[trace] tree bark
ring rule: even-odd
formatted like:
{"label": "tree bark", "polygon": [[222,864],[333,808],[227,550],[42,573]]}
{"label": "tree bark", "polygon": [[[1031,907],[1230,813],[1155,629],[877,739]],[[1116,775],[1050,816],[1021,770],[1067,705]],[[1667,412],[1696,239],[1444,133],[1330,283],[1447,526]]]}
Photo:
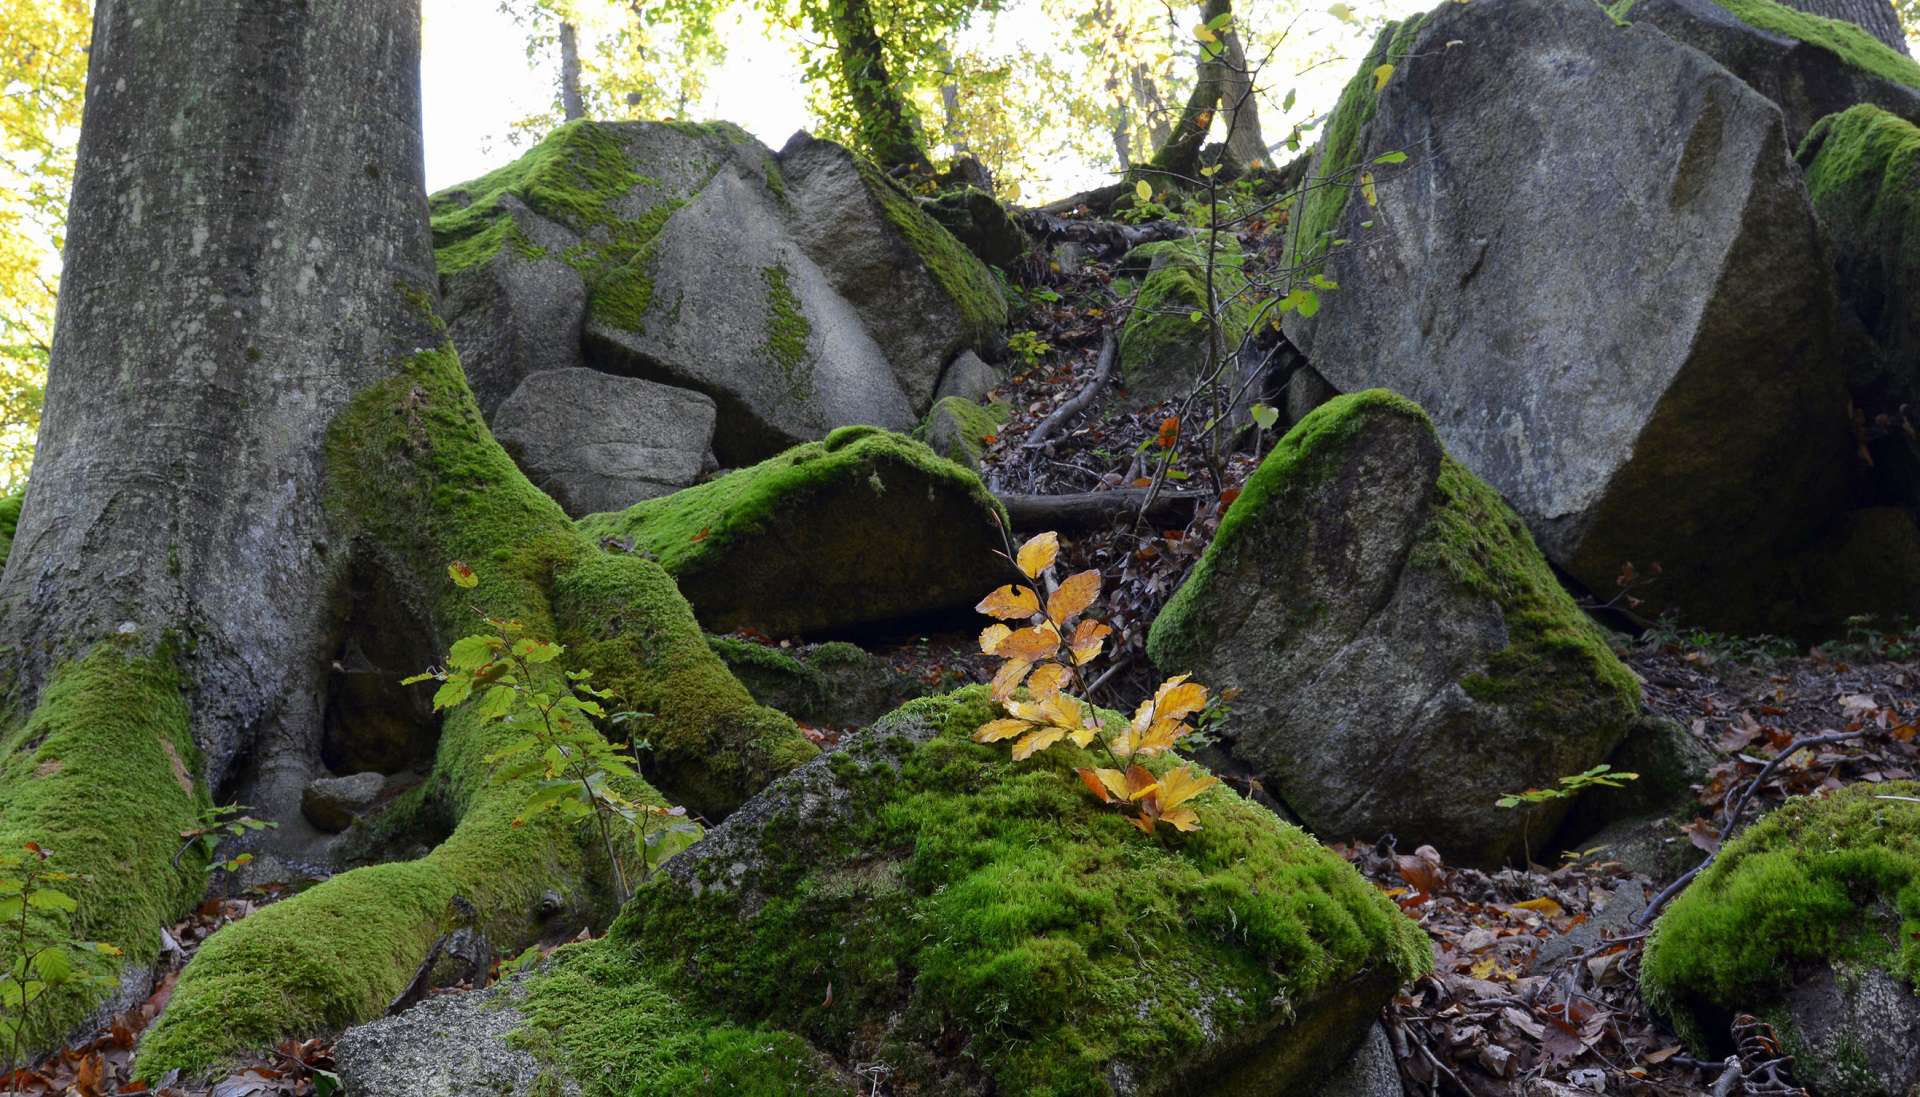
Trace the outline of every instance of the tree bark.
{"label": "tree bark", "polygon": [[857,137],[867,153],[887,169],[902,168],[930,175],[932,169],[922,144],[914,112],[889,74],[883,41],[879,35],[868,0],[818,0],[825,5],[827,23],[833,37],[841,72],[857,118]]}
{"label": "tree bark", "polygon": [[[1227,121],[1227,151],[1244,165],[1265,160],[1267,153],[1260,127],[1251,71],[1237,31],[1229,24],[1220,37],[1216,55],[1209,58],[1205,48],[1200,52],[1195,86],[1172,130],[1156,151],[1150,165],[1153,173],[1192,180],[1197,176],[1200,155],[1217,111],[1225,113]],[[1231,0],[1203,0],[1201,20],[1208,24],[1232,13]]]}
{"label": "tree bark", "polygon": [[1783,0],[1788,6],[1808,13],[1851,23],[1861,27],[1885,44],[1904,55],[1910,54],[1904,31],[1893,4],[1888,0]]}
{"label": "tree bark", "polygon": [[563,115],[566,121],[573,121],[586,117],[581,81],[581,64],[579,52],[577,27],[571,21],[563,21],[560,26],[559,39],[561,54],[560,86]]}
{"label": "tree bark", "polygon": [[[758,707],[711,652],[669,577],[649,560],[607,557],[521,475],[488,431],[438,321],[420,139],[418,0],[256,0],[236,8],[184,0],[99,0],[40,453],[1,588],[13,720],[0,743],[0,846],[39,842],[77,873],[72,937],[118,944],[126,960],[90,959],[138,1002],[164,927],[205,892],[205,858],[175,852],[210,800],[235,788],[295,832],[301,786],[317,772],[329,670],[354,626],[347,608],[377,574],[394,627],[418,631],[423,657],[482,627],[478,614],[515,619],[568,647],[552,671],[590,670],[649,720],[653,773],[675,797],[716,816],[814,751],[787,718]],[[453,830],[427,857],[344,872],[219,934],[184,971],[167,1011],[142,1042],[139,1070],[150,1080],[174,1068],[201,1075],[248,1049],[378,1016],[408,984],[437,939],[462,926],[508,949],[610,914],[606,858],[590,835],[549,815],[517,821],[535,781],[495,782],[485,759],[515,732],[457,709],[441,724],[433,773],[419,795]],[[100,991],[74,986],[36,1005],[28,1046],[50,1047],[99,1004]],[[446,579],[450,560],[472,560],[482,582],[465,592]]]}

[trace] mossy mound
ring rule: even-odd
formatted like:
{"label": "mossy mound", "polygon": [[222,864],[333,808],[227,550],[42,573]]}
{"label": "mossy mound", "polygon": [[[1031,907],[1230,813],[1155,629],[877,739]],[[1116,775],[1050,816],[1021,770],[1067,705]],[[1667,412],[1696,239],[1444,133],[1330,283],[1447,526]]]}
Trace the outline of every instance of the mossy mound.
{"label": "mossy mound", "polygon": [[1373,839],[1384,833],[1419,834],[1453,858],[1486,862],[1519,853],[1528,831],[1537,842],[1558,822],[1558,810],[1525,819],[1493,807],[1501,794],[1547,785],[1605,759],[1638,709],[1638,684],[1554,577],[1520,520],[1496,492],[1445,455],[1423,410],[1393,392],[1370,390],[1336,398],[1309,414],[1279,442],[1231,506],[1202,559],[1151,627],[1147,650],[1163,672],[1191,672],[1214,687],[1242,690],[1225,733],[1234,753],[1260,771],[1271,789],[1326,839]]}
{"label": "mossy mound", "polygon": [[1009,271],[1031,248],[1032,242],[995,197],[975,187],[963,186],[944,191],[921,205],[924,210],[984,263]]}
{"label": "mossy mound", "polygon": [[1868,380],[1888,389],[1884,402],[1897,405],[1920,398],[1920,128],[1875,106],[1863,104],[1817,121],[1798,152],[1816,213],[1835,244],[1842,295],[1874,339],[1881,352],[1880,376]]}
{"label": "mossy mound", "polygon": [[886,1061],[895,1084],[922,1094],[1068,1095],[1309,1092],[1316,1073],[1341,1062],[1393,989],[1432,965],[1426,937],[1345,863],[1261,808],[1219,787],[1198,800],[1202,831],[1149,837],[1092,801],[1070,770],[1089,756],[1066,747],[1018,764],[1001,748],[972,744],[970,731],[995,713],[981,687],[908,704],[842,749],[781,780],[644,887],[608,934],[648,975],[737,1024],[786,1028],[845,1061]]}
{"label": "mossy mound", "polygon": [[1255,312],[1237,239],[1226,235],[1211,256],[1204,239],[1153,242],[1131,250],[1121,263],[1148,266],[1121,333],[1118,351],[1121,377],[1128,389],[1140,398],[1155,401],[1186,392],[1197,382],[1208,361],[1209,311],[1219,314],[1219,355],[1233,351],[1245,337]]}
{"label": "mossy mound", "polygon": [[578,525],[593,538],[632,545],[653,554],[674,579],[709,631],[730,631],[749,626],[774,635],[816,632],[963,608],[1005,579],[998,523],[1005,514],[975,475],[906,437],[869,427],[848,427],[716,480],[613,513],[587,516]]}
{"label": "mossy mound", "polygon": [[956,396],[947,396],[938,400],[914,433],[915,438],[924,442],[938,455],[970,469],[977,470],[989,443],[1009,417],[1011,411],[1005,404],[979,403]]}
{"label": "mossy mound", "polygon": [[[1782,35],[1826,51],[1848,66],[1881,78],[1920,89],[1920,62],[1891,48],[1852,22],[1815,15],[1771,0],[1712,0],[1720,7],[1755,29]],[[1631,15],[1631,3],[1618,6],[1622,17]]]}
{"label": "mossy mound", "polygon": [[839,641],[783,649],[734,637],[707,636],[707,643],[759,703],[788,714],[807,725],[833,727],[865,726],[906,701],[957,686],[951,671],[941,677],[948,683],[940,688],[892,667],[885,660],[850,643]]}
{"label": "mossy mound", "polygon": [[1725,845],[1714,864],[1679,896],[1657,922],[1642,965],[1641,987],[1651,1005],[1669,1017],[1696,1048],[1713,1047],[1734,1012],[1762,1012],[1780,1003],[1811,964],[1887,970],[1911,987],[1920,985],[1920,804],[1899,797],[1920,797],[1920,783],[1890,782],[1852,786],[1825,798],[1795,797]]}

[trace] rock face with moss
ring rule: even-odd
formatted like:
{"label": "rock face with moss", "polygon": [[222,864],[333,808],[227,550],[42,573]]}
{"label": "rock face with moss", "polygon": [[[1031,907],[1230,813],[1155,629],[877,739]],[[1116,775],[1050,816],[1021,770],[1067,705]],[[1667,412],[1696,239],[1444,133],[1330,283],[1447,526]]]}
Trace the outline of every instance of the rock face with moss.
{"label": "rock face with moss", "polygon": [[1010,413],[1006,404],[979,403],[956,396],[940,398],[913,434],[941,456],[977,471],[989,440],[994,437]]}
{"label": "rock face with moss", "polygon": [[1552,804],[1526,817],[1493,806],[1502,794],[1548,785],[1606,759],[1638,709],[1638,685],[1552,575],[1523,525],[1497,494],[1445,454],[1425,413],[1402,397],[1376,390],[1337,398],[1311,413],[1277,445],[1224,517],[1214,542],[1152,627],[1147,650],[1163,673],[1190,673],[1216,689],[1240,689],[1223,732],[1227,749],[1324,840],[1374,839],[1387,832],[1419,836],[1453,859],[1486,863],[1519,854],[1528,832],[1538,841],[1551,833],[1565,807]]}
{"label": "rock face with moss", "polygon": [[748,626],[773,635],[816,633],[965,609],[1006,578],[998,504],[973,474],[906,437],[866,427],[850,427],[716,480],[620,511],[586,517],[580,527],[595,539],[652,553],[671,575],[708,630],[725,632]]}
{"label": "rock face with moss", "polygon": [[580,122],[560,128],[518,162],[433,198],[435,240],[453,340],[466,358],[481,407],[490,414],[528,375],[580,365],[641,376],[705,394],[719,405],[715,450],[726,464],[750,462],[843,425],[862,423],[906,430],[926,410],[943,369],[962,350],[992,348],[1005,324],[1005,305],[985,267],[886,179],[828,142],[800,143],[776,156],[736,127],[722,124]]}
{"label": "rock face with moss", "polygon": [[1675,40],[1702,51],[1782,109],[1790,142],[1799,143],[1819,118],[1862,103],[1873,104],[1910,121],[1920,122],[1920,62],[1886,45],[1852,23],[1816,16],[1771,0],[1625,0],[1610,9],[1626,21],[1655,26]]}
{"label": "rock face with moss", "polygon": [[[1185,393],[1194,386],[1212,360],[1238,350],[1254,314],[1237,239],[1229,235],[1221,238],[1221,246],[1210,255],[1203,238],[1149,243],[1131,250],[1121,265],[1145,269],[1136,299],[1123,327],[1118,349],[1121,380],[1139,401],[1154,402]],[[1218,342],[1211,359],[1207,348],[1214,329],[1204,320],[1209,314],[1219,318]]]}
{"label": "rock face with moss", "polygon": [[1340,209],[1301,215],[1296,246],[1309,251],[1336,239],[1323,270],[1339,289],[1321,294],[1317,315],[1290,314],[1286,330],[1321,375],[1342,392],[1380,386],[1403,392],[1426,408],[1450,454],[1505,495],[1551,560],[1593,591],[1611,594],[1624,564],[1662,564],[1661,581],[1639,592],[1654,612],[1671,606],[1701,624],[1792,630],[1807,611],[1780,593],[1779,568],[1841,515],[1852,447],[1846,392],[1837,366],[1838,318],[1833,274],[1776,106],[1725,69],[1643,21],[1624,26],[1588,0],[1494,0],[1445,6],[1389,35],[1383,56],[1401,58],[1384,79],[1364,68],[1328,127],[1309,180]]}
{"label": "rock face with moss", "polygon": [[1795,798],[1725,845],[1714,865],[1689,886],[1657,922],[1643,960],[1641,984],[1650,1004],[1670,1017],[1696,1051],[1713,1054],[1729,1043],[1727,1026],[1734,1012],[1754,1012],[1774,1022],[1795,1062],[1796,1080],[1812,1084],[1821,1094],[1902,1097],[1920,1082],[1920,855],[1920,802],[1920,784],[1895,782],[1853,786],[1824,799]]}
{"label": "rock face with moss", "polygon": [[946,687],[936,686],[893,667],[887,661],[849,642],[836,641],[784,649],[732,637],[708,636],[708,644],[759,703],[785,713],[810,726],[863,727],[907,701],[952,687],[954,675],[945,675]]}

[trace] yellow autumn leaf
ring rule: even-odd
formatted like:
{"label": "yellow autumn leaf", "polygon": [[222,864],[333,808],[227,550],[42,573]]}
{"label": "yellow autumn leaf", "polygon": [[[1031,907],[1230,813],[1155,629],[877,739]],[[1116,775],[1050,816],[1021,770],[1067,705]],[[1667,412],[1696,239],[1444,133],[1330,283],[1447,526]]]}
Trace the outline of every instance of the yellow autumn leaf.
{"label": "yellow autumn leaf", "polygon": [[1163,811],[1160,816],[1160,821],[1168,824],[1183,832],[1192,832],[1201,829],[1196,813],[1190,808],[1181,807]]}
{"label": "yellow autumn leaf", "polygon": [[1375,186],[1373,173],[1369,169],[1360,174],[1360,182],[1362,193],[1369,208],[1377,207],[1378,203],[1377,192]]}
{"label": "yellow autumn leaf", "polygon": [[1022,720],[1004,718],[994,720],[977,728],[972,735],[973,741],[983,743],[997,742],[1030,731],[1034,725]]}
{"label": "yellow autumn leaf", "polygon": [[981,653],[990,655],[996,654],[999,643],[1012,633],[1011,627],[997,622],[981,631],[979,641]]}
{"label": "yellow autumn leaf", "polygon": [[1195,26],[1192,32],[1198,41],[1205,43],[1215,43],[1219,41],[1218,36],[1208,27],[1203,23]]}
{"label": "yellow autumn leaf", "polygon": [[1033,724],[1053,724],[1053,711],[1044,700],[1021,701],[1013,700],[1005,703],[1006,709],[1010,715]]}
{"label": "yellow autumn leaf", "polygon": [[1078,701],[1070,695],[1056,691],[1045,699],[1043,704],[1049,714],[1050,722],[1058,726],[1070,729],[1081,728],[1083,720],[1082,707]]}
{"label": "yellow autumn leaf", "polygon": [[1382,89],[1394,73],[1395,67],[1392,63],[1380,65],[1373,70],[1376,92]]}
{"label": "yellow autumn leaf", "polygon": [[1037,666],[1027,680],[1027,687],[1036,698],[1043,698],[1059,692],[1069,677],[1069,673],[1065,667],[1059,664],[1050,662]]}
{"label": "yellow autumn leaf", "polygon": [[1003,702],[1008,699],[1024,680],[1032,664],[1023,659],[1009,659],[996,673],[990,685],[990,694],[995,701]]}
{"label": "yellow autumn leaf", "polygon": [[1112,771],[1098,771],[1083,767],[1075,768],[1075,773],[1087,788],[1103,803],[1111,803],[1114,797],[1111,791],[1106,787],[1098,773]]}
{"label": "yellow autumn leaf", "polygon": [[1036,728],[1015,742],[1011,755],[1015,761],[1025,760],[1039,751],[1051,746],[1065,736],[1067,729],[1056,727]]}
{"label": "yellow autumn leaf", "polygon": [[1150,184],[1144,180],[1138,180],[1135,186],[1135,195],[1138,202],[1143,203],[1151,201],[1153,197],[1153,190]]}
{"label": "yellow autumn leaf", "polygon": [[1158,782],[1151,772],[1143,766],[1136,764],[1129,767],[1125,774],[1128,790],[1127,797],[1131,800],[1138,800],[1156,791],[1158,787]]}
{"label": "yellow autumn leaf", "polygon": [[1069,737],[1076,746],[1083,748],[1088,747],[1098,735],[1098,729],[1084,726],[1070,733]]}
{"label": "yellow autumn leaf", "polygon": [[1061,636],[1052,623],[1020,629],[1010,634],[998,647],[998,654],[1004,657],[1022,659],[1032,663],[1037,663],[1050,658],[1060,649]]}
{"label": "yellow autumn leaf", "polygon": [[1202,684],[1188,681],[1189,675],[1180,675],[1165,681],[1156,692],[1153,702],[1154,718],[1180,720],[1204,709],[1207,702],[1208,692]]}
{"label": "yellow autumn leaf", "polygon": [[1047,607],[1048,616],[1057,625],[1062,625],[1069,618],[1087,609],[1098,597],[1101,585],[1099,572],[1092,570],[1086,570],[1069,577],[1049,596]]}
{"label": "yellow autumn leaf", "polygon": [[1030,578],[1036,578],[1052,565],[1058,554],[1058,535],[1050,531],[1038,535],[1024,543],[1018,551],[1016,562],[1021,572]]}
{"label": "yellow autumn leaf", "polygon": [[1112,633],[1111,627],[1101,622],[1089,619],[1082,619],[1076,626],[1069,643],[1075,665],[1085,665],[1100,654],[1106,637]]}
{"label": "yellow autumn leaf", "polygon": [[1157,798],[1165,818],[1175,808],[1220,782],[1218,778],[1198,771],[1189,766],[1182,766],[1160,775]]}
{"label": "yellow autumn leaf", "polygon": [[1022,619],[1030,617],[1039,611],[1038,599],[1032,589],[1008,584],[993,591],[976,606],[976,611],[989,616],[1005,620]]}
{"label": "yellow autumn leaf", "polygon": [[1564,909],[1556,900],[1546,897],[1541,897],[1511,904],[1514,908],[1528,910],[1542,915],[1549,918],[1556,918],[1564,915]]}
{"label": "yellow autumn leaf", "polygon": [[1125,800],[1129,799],[1129,789],[1125,773],[1119,770],[1108,768],[1099,768],[1091,771],[1111,795],[1112,799]]}

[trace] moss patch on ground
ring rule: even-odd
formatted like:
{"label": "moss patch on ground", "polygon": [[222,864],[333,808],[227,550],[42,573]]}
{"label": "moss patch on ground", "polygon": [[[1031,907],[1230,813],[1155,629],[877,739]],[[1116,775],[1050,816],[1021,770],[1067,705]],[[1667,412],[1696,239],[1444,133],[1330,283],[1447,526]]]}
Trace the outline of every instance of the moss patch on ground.
{"label": "moss patch on ground", "polygon": [[1719,6],[1753,28],[1783,35],[1825,50],[1853,68],[1911,87],[1920,88],[1920,62],[1889,47],[1856,24],[1807,13],[1770,0],[1713,0]]}
{"label": "moss patch on ground", "polygon": [[1341,217],[1354,190],[1358,188],[1364,131],[1374,116],[1381,88],[1374,72],[1383,64],[1392,64],[1397,70],[1389,79],[1396,78],[1430,16],[1425,14],[1386,26],[1340,96],[1324,130],[1310,176],[1295,208],[1292,252],[1295,263],[1315,268],[1323,261],[1337,235]]}
{"label": "moss patch on ground", "polygon": [[1157,264],[1145,277],[1123,327],[1118,350],[1121,375],[1128,387],[1151,393],[1182,391],[1194,383],[1207,360],[1206,345],[1210,330],[1204,319],[1209,311],[1218,312],[1222,352],[1236,348],[1245,337],[1255,314],[1237,240],[1228,236],[1212,257],[1211,302],[1209,296],[1209,253],[1203,238],[1150,243],[1129,251],[1122,264]]}
{"label": "moss patch on ground", "polygon": [[1359,977],[1377,977],[1384,989],[1431,967],[1429,942],[1378,891],[1302,832],[1221,787],[1198,800],[1202,831],[1149,837],[1092,801],[1070,770],[1091,757],[1067,746],[1016,764],[1003,747],[973,744],[969,732],[996,712],[981,687],[909,703],[844,750],[792,779],[808,788],[765,802],[744,878],[726,879],[743,857],[729,852],[679,866],[638,894],[609,934],[663,984],[677,987],[740,1024],[778,1024],[837,1054],[883,1059],[909,1079],[947,1078],[986,1091],[1045,1097],[1110,1093],[1109,1068],[1126,1070],[1145,1093],[1170,1093],[1228,1066],[1195,1058],[1213,1050],[1252,1070],[1266,1049],[1254,1046],[1279,1014],[1319,1011]]}
{"label": "moss patch on ground", "polygon": [[979,403],[957,396],[948,396],[936,401],[914,433],[914,438],[925,443],[938,455],[970,469],[978,469],[987,445],[1010,416],[1010,409],[1005,404]]}
{"label": "moss patch on ground", "polygon": [[[200,785],[200,760],[192,740],[181,677],[168,644],[151,653],[125,638],[104,642],[53,674],[30,717],[9,723],[0,775],[6,810],[0,822],[0,842],[12,851],[34,841],[53,854],[49,868],[86,877],[58,887],[79,902],[67,927],[37,914],[30,922],[43,941],[76,940],[111,943],[125,952],[119,963],[98,954],[74,953],[76,964],[92,974],[116,975],[122,966],[148,967],[158,958],[160,928],[183,917],[205,890],[204,861],[191,855],[174,864],[179,832],[194,827],[209,801]],[[75,987],[53,992],[38,1005],[23,1034],[28,1047],[43,1048],[59,1044],[103,998],[101,990]],[[9,941],[0,947],[0,962],[14,959]]]}
{"label": "moss patch on ground", "polygon": [[1823,799],[1795,797],[1724,846],[1715,863],[1680,895],[1658,921],[1642,962],[1641,987],[1651,1005],[1674,1020],[1683,1035],[1700,1048],[1714,1027],[1705,1020],[1738,1011],[1759,1012],[1784,995],[1797,967],[1816,961],[1845,962],[1882,967],[1912,985],[1920,986],[1920,804],[1886,797],[1920,797],[1920,783],[1857,784]]}

